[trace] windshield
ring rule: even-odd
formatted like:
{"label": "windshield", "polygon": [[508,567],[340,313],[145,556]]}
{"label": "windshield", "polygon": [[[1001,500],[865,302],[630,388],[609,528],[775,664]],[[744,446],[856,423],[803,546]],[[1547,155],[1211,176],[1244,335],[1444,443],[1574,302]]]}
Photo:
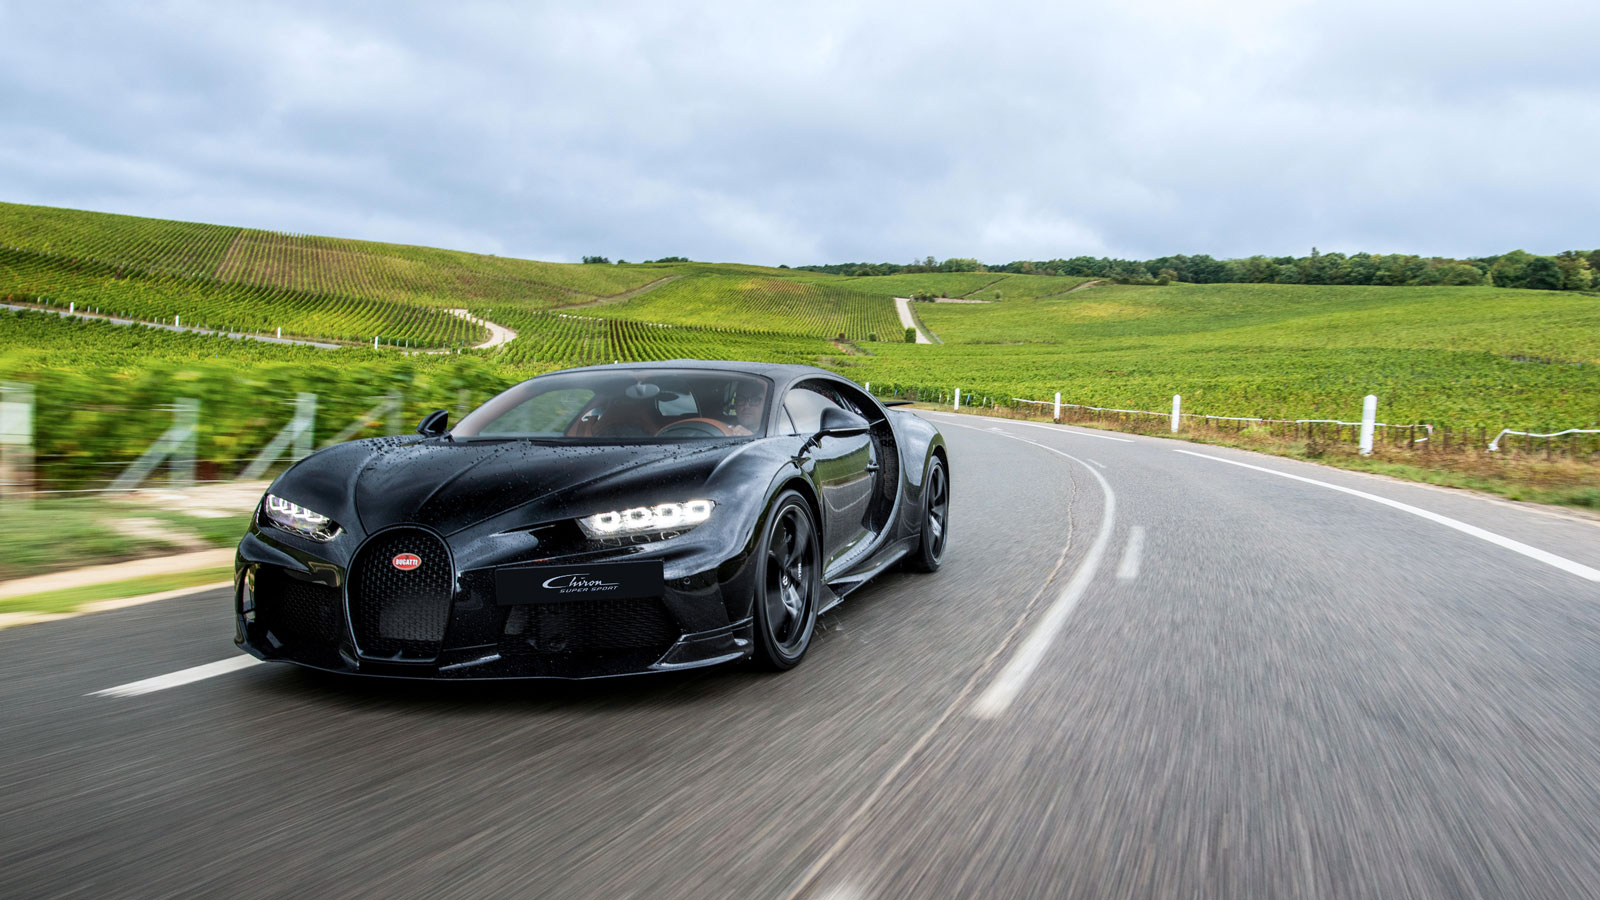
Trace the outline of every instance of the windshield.
{"label": "windshield", "polygon": [[764,378],[726,371],[634,368],[617,368],[548,374],[523,382],[490,399],[463,419],[450,434],[455,439],[490,438],[637,443],[764,436],[772,384]]}

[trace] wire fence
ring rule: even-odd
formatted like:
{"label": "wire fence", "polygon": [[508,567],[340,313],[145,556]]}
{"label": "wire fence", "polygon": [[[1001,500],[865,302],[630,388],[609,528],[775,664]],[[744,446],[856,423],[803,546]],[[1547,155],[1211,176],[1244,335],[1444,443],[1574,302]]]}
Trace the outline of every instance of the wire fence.
{"label": "wire fence", "polygon": [[[265,477],[321,446],[355,438],[404,433],[415,412],[394,392],[370,396],[360,405],[376,404],[352,416],[348,407],[337,413],[318,410],[315,396],[305,394],[260,401],[261,408],[279,410],[267,416],[268,429],[244,439],[235,428],[227,441],[208,420],[211,412],[182,397],[149,407],[147,416],[128,409],[128,415],[152,425],[173,423],[159,438],[146,426],[142,437],[106,435],[91,447],[68,441],[65,451],[52,433],[36,447],[34,397],[30,386],[6,382],[0,402],[0,497],[47,495],[88,495],[126,490],[148,483],[207,484]],[[1363,422],[1326,418],[1279,418],[1155,410],[964,393],[953,387],[868,383],[875,396],[955,406],[980,407],[994,414],[1047,419],[1149,434],[1203,434],[1300,442],[1309,455],[1348,446],[1421,456],[1477,454],[1481,458],[1600,463],[1600,428],[1508,427],[1458,423],[1372,423],[1370,444],[1362,444]],[[475,398],[463,389],[454,398],[434,397],[423,408],[449,405],[456,417],[466,412]],[[195,421],[214,429],[194,438]],[[47,422],[58,412],[47,408]]]}
{"label": "wire fence", "polygon": [[[1600,427],[1551,428],[1543,425],[1517,428],[1477,423],[1374,423],[1373,445],[1394,452],[1404,451],[1422,455],[1484,453],[1503,457],[1536,458],[1600,463]],[[1306,443],[1310,449],[1360,444],[1362,422],[1327,418],[1281,418],[1178,412],[1179,432],[1245,435]],[[1017,397],[999,397],[962,393],[962,407],[980,407],[996,413],[1049,418],[1066,423],[1087,424],[1149,434],[1172,433],[1173,412],[1145,409],[1060,402],[1057,419],[1057,401]],[[872,391],[880,397],[953,405],[957,390],[940,386],[881,384]]]}

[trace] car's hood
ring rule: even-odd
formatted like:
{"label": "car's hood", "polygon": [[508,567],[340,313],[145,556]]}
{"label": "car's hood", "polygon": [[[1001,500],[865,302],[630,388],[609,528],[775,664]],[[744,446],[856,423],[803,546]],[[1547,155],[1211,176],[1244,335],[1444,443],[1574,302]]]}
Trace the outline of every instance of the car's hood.
{"label": "car's hood", "polygon": [[686,491],[702,483],[721,460],[741,446],[740,442],[633,445],[557,445],[520,441],[452,441],[438,439],[407,443],[376,442],[352,479],[353,505],[364,530],[370,532],[402,521],[423,524],[448,534],[520,508],[530,523],[599,511],[586,508],[602,495],[615,502],[658,502],[663,498],[648,496],[681,483]]}

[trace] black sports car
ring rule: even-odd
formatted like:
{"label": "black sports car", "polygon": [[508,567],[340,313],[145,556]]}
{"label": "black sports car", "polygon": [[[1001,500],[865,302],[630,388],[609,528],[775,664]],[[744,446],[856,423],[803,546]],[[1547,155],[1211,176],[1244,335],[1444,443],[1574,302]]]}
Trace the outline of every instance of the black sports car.
{"label": "black sports car", "polygon": [[776,670],[795,666],[807,651],[819,613],[898,560],[925,572],[939,567],[948,536],[949,460],[940,432],[910,413],[888,408],[848,380],[807,366],[675,361],[575,369],[538,376],[496,395],[447,432],[444,410],[426,416],[415,435],[354,441],[316,452],[283,473],[264,496],[236,557],[236,643],[257,657],[347,673],[424,678],[595,677],[713,665],[749,657]]}

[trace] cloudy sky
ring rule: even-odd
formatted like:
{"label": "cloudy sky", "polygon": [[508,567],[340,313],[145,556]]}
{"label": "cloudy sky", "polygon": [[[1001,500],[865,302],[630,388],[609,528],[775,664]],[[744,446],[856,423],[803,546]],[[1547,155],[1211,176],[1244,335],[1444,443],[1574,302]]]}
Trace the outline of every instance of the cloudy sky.
{"label": "cloudy sky", "polygon": [[297,4],[0,2],[0,200],[430,245],[552,260],[668,256],[778,264],[973,256],[991,262],[1080,255],[1303,254],[1311,248],[1458,255],[1600,247],[1600,3],[1542,0],[1514,3],[1372,2],[871,3]]}

